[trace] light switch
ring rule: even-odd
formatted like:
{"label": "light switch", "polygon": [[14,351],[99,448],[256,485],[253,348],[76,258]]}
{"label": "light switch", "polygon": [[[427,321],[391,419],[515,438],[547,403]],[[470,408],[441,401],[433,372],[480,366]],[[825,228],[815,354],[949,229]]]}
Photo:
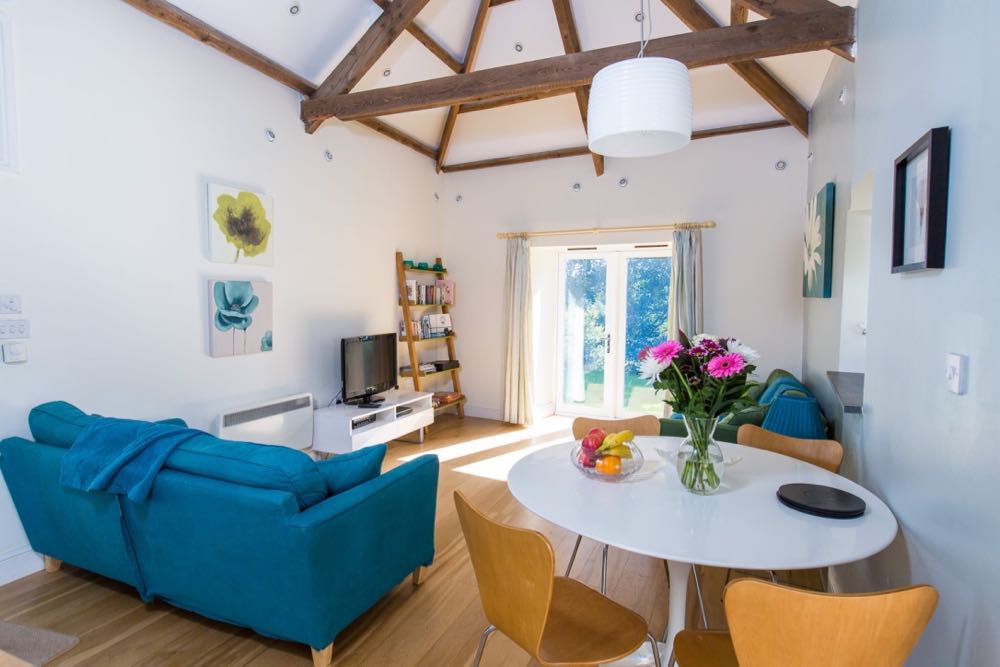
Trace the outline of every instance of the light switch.
{"label": "light switch", "polygon": [[4,363],[8,364],[23,363],[27,362],[28,358],[27,351],[27,343],[21,342],[10,342],[2,344],[2,354]]}
{"label": "light switch", "polygon": [[4,294],[0,296],[0,315],[7,315],[22,314],[22,305],[20,295],[14,295]]}
{"label": "light switch", "polygon": [[968,357],[964,355],[950,353],[946,355],[946,379],[949,392],[961,395],[965,394],[967,390],[966,386],[968,369]]}
{"label": "light switch", "polygon": [[0,319],[0,340],[21,339],[25,339],[30,337],[30,322],[27,320],[6,320]]}

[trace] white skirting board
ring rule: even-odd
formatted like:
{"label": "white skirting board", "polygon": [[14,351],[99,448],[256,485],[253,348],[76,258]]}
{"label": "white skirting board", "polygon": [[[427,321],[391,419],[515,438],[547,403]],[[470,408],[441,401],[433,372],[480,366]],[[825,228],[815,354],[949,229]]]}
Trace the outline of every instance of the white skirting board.
{"label": "white skirting board", "polygon": [[465,412],[466,416],[502,421],[503,415],[502,409],[486,406],[467,403],[465,406]]}
{"label": "white skirting board", "polygon": [[31,550],[30,546],[25,545],[10,550],[0,555],[0,585],[6,584],[43,569],[43,562],[41,557]]}

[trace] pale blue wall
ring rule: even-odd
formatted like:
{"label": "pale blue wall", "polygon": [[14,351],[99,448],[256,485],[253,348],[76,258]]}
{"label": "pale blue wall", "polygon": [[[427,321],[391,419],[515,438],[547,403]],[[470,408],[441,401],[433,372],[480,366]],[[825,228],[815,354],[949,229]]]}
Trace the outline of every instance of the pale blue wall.
{"label": "pale blue wall", "polygon": [[[838,581],[847,588],[872,589],[923,581],[935,585],[941,593],[941,605],[911,661],[911,665],[1000,665],[1000,567],[996,564],[1000,545],[1000,444],[996,425],[1000,414],[1000,381],[996,368],[1000,330],[1000,226],[996,204],[1000,169],[1000,100],[994,30],[1000,19],[1000,4],[992,0],[862,0],[859,10],[859,52],[856,65],[855,120],[853,129],[840,130],[841,141],[851,141],[853,180],[874,171],[865,410],[861,437],[855,465],[860,481],[886,500],[901,523],[901,538],[883,554],[863,564],[838,571]],[[902,276],[889,273],[892,165],[895,157],[929,129],[943,124],[953,127],[951,192],[945,269]],[[962,397],[947,393],[944,378],[944,362],[947,351],[970,355],[968,393]],[[811,167],[818,179],[841,169],[840,153],[816,146]],[[806,366],[824,362],[820,351],[834,349],[817,333],[818,347],[806,341]],[[833,338],[839,334],[811,310],[806,316],[807,337],[823,329]],[[832,103],[826,90],[813,117],[822,118]],[[822,128],[816,128],[815,140],[823,138]]]}

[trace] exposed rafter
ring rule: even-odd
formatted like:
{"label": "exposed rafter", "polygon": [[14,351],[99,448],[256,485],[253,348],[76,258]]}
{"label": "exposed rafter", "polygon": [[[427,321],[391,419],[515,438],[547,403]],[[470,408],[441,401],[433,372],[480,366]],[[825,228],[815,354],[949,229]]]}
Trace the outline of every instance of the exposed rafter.
{"label": "exposed rafter", "polygon": [[[411,22],[405,30],[409,33],[429,50],[434,55],[455,73],[461,73],[463,64],[459,61],[444,47],[415,22]],[[392,0],[372,0],[385,12]]]}
{"label": "exposed rafter", "polygon": [[748,22],[748,11],[746,7],[739,4],[736,0],[732,0],[730,18],[730,25],[737,25]]}
{"label": "exposed rafter", "polygon": [[[447,165],[442,168],[443,172],[448,173],[527,163],[560,158],[581,156],[590,154],[589,147],[581,146],[526,154]],[[692,140],[787,127],[791,126],[784,120],[772,121],[708,129],[692,132]]]}
{"label": "exposed rafter", "polygon": [[122,0],[127,4],[166,24],[285,85],[305,95],[312,95],[317,89],[311,82],[244,44],[223,33],[192,15],[163,0]]}
{"label": "exposed rafter", "polygon": [[[476,15],[473,24],[468,44],[462,74],[473,70],[482,42],[485,31],[491,0],[480,0]],[[460,109],[460,104],[450,106],[439,144],[436,160],[436,170],[440,172],[445,160],[449,149],[452,136]]]}
{"label": "exposed rafter", "polygon": [[[827,10],[836,5],[828,0],[733,0],[734,9],[737,5],[744,8],[743,16],[746,16],[746,9],[751,10],[767,19],[790,16]],[[855,61],[852,52],[853,39],[843,44],[831,46],[830,51],[850,61]]]}
{"label": "exposed rafter", "polygon": [[481,101],[465,103],[460,106],[459,113],[466,113],[491,109],[517,104],[539,100],[562,95],[571,94],[572,90],[558,90],[507,97],[501,97]]}
{"label": "exposed rafter", "polygon": [[[216,49],[230,57],[259,71],[277,82],[305,95],[312,95],[318,89],[308,80],[269,59],[253,49],[163,0],[122,0],[167,25],[175,28],[199,41]],[[410,136],[376,119],[366,119],[359,122],[371,129],[433,159],[436,157],[436,151]]]}
{"label": "exposed rafter", "polygon": [[[429,0],[396,0],[387,7],[337,66],[318,88],[316,97],[323,97],[348,93],[352,89],[399,36],[412,22]],[[306,128],[307,133],[313,133],[325,119],[307,121]]]}
{"label": "exposed rafter", "polygon": [[[497,98],[574,88],[589,84],[598,70],[606,65],[635,56],[638,44],[627,44],[409,84],[348,94],[318,96],[302,103],[302,118],[313,124],[333,116],[348,120]],[[832,10],[785,17],[649,40],[646,55],[675,58],[692,68],[823,49],[854,41],[854,12],[853,8],[832,6]]]}
{"label": "exposed rafter", "polygon": [[[565,52],[566,54],[579,53],[582,49],[570,0],[553,0],[553,6]],[[575,94],[585,133],[588,127],[588,114],[590,85],[577,88]],[[596,176],[602,176],[605,170],[605,160],[603,155],[592,153]]]}
{"label": "exposed rafter", "polygon": [[[804,136],[808,136],[809,124],[809,111],[787,88],[755,60],[730,63],[730,68],[749,85],[783,117],[787,119]],[[691,31],[700,31],[720,27],[719,23],[699,4],[698,0],[661,0]]]}

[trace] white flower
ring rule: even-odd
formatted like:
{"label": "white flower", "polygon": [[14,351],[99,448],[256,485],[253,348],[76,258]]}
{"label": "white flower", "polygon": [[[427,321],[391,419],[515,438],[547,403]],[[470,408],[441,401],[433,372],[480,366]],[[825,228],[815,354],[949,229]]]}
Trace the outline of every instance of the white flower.
{"label": "white flower", "polygon": [[737,339],[731,339],[728,343],[727,347],[729,353],[736,353],[741,355],[747,364],[753,364],[760,359],[760,355],[757,351],[741,342]]}
{"label": "white flower", "polygon": [[706,333],[702,333],[697,335],[690,339],[692,346],[700,345],[703,341],[707,339],[711,339],[716,341],[720,340],[720,337],[713,334]]}
{"label": "white flower", "polygon": [[660,362],[651,354],[639,361],[639,376],[646,379],[651,383],[657,380],[659,376],[668,365]]}
{"label": "white flower", "polygon": [[818,251],[823,242],[821,227],[822,221],[816,210],[816,202],[813,200],[808,203],[806,232],[804,237],[803,254],[804,265],[803,274],[807,282],[808,289],[812,289],[819,267],[822,263],[822,258]]}

